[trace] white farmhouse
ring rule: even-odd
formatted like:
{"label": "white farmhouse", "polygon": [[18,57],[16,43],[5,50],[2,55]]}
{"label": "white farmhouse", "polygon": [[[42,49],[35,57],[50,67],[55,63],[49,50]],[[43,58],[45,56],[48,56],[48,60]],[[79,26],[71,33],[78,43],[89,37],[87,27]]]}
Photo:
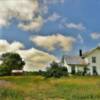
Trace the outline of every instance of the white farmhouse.
{"label": "white farmhouse", "polygon": [[63,66],[67,67],[69,73],[73,73],[74,74],[78,72],[82,72],[81,71],[83,72],[85,67],[89,66],[88,65],[88,62],[84,59],[79,56],[63,56],[61,64],[62,62]]}
{"label": "white farmhouse", "polygon": [[66,66],[68,70],[69,73],[82,72],[84,72],[84,69],[87,68],[88,69],[87,74],[94,75],[100,75],[100,46],[96,47],[96,48],[91,50],[91,51],[84,53],[82,53],[82,49],[81,51],[80,49],[79,56],[63,56],[61,63],[64,65],[62,66]]}

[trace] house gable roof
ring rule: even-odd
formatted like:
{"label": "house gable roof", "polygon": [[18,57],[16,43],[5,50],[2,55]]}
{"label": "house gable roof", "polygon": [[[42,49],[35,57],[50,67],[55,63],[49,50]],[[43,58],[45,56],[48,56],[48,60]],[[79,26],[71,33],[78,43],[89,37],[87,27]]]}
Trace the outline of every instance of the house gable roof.
{"label": "house gable roof", "polygon": [[82,66],[87,65],[89,64],[85,57],[86,57],[91,54],[97,50],[100,50],[100,46],[97,47],[87,52],[83,53],[83,56],[82,57],[78,56],[70,56],[66,55],[62,57],[62,61],[60,62],[64,63],[65,60],[68,65],[78,65]]}
{"label": "house gable roof", "polygon": [[69,65],[80,65],[81,66],[88,65],[88,62],[87,64],[86,60],[79,56],[65,56],[64,59],[67,63]]}
{"label": "house gable roof", "polygon": [[97,47],[87,52],[83,53],[83,57],[87,57],[88,56],[97,50],[97,49],[100,50],[100,46]]}

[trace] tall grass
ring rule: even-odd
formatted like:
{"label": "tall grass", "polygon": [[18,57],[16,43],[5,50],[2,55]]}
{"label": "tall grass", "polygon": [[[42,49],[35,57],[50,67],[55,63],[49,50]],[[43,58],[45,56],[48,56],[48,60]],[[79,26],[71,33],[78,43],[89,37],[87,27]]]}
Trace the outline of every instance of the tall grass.
{"label": "tall grass", "polygon": [[4,98],[0,100],[100,100],[100,77],[65,77],[58,79],[54,78],[46,79],[40,76],[13,76],[9,77],[0,77],[0,79],[5,80],[11,83],[10,84],[4,88],[0,88],[0,98]]}
{"label": "tall grass", "polygon": [[0,88],[0,100],[24,100],[23,96],[17,91],[15,90],[4,88]]}

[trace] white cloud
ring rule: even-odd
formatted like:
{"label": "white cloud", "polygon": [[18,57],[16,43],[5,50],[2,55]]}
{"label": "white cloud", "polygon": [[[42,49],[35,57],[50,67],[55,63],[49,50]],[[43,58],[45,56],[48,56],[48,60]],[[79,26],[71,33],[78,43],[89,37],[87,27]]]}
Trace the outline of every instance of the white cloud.
{"label": "white cloud", "polygon": [[81,23],[75,24],[77,23],[67,23],[66,22],[65,27],[71,29],[75,29],[81,31],[86,29],[84,25]]}
{"label": "white cloud", "polygon": [[46,4],[42,5],[41,10],[44,14],[47,14],[49,10],[48,5],[44,5]]}
{"label": "white cloud", "polygon": [[36,31],[37,31],[41,28],[43,24],[43,20],[41,16],[39,16],[32,21],[33,22],[27,23],[21,23],[17,26],[20,28],[21,28],[26,31],[32,31],[34,29]]}
{"label": "white cloud", "polygon": [[24,45],[22,43],[18,42],[16,42],[16,41],[10,44],[11,43],[7,43],[9,42],[5,40],[0,40],[0,51],[1,53],[6,52],[11,52],[9,51],[13,52],[20,49],[24,48]]}
{"label": "white cloud", "polygon": [[52,21],[52,22],[56,21],[61,18],[61,16],[55,12],[45,20],[45,22]]}
{"label": "white cloud", "polygon": [[96,40],[99,39],[100,39],[100,33],[94,32],[95,33],[91,33],[91,38]]}
{"label": "white cloud", "polygon": [[56,60],[56,57],[48,53],[38,50],[34,48],[32,48],[27,50],[21,49],[24,48],[23,44],[19,42],[15,42],[9,43],[8,41],[4,40],[0,40],[0,54],[7,52],[14,52],[19,53],[24,60],[25,60],[26,64],[24,67],[24,70],[27,71],[31,71],[46,70],[44,69],[48,66],[46,65],[52,61]]}
{"label": "white cloud", "polygon": [[32,38],[31,37],[32,42],[36,44],[36,45],[41,47],[44,48],[45,48],[50,51],[54,50],[58,48],[60,48],[64,51],[70,51],[72,48],[73,44],[75,41],[76,40],[72,37],[69,37],[59,34],[55,35],[45,36],[36,36]]}
{"label": "white cloud", "polygon": [[[37,18],[35,17],[40,16],[39,13],[39,7],[38,0],[0,0],[0,27],[6,26],[10,24],[12,18],[16,18],[20,20],[21,20],[21,21],[23,25],[25,20],[26,21],[28,22],[27,26],[28,28],[28,24],[30,27],[31,22],[34,23],[34,18]],[[41,26],[41,22],[39,27],[39,25],[38,25],[39,29]],[[38,20],[37,22],[36,20],[35,23],[36,25],[36,22],[39,24]],[[33,25],[33,30],[35,29],[34,26],[34,24]],[[31,24],[31,28],[32,30],[32,26]]]}
{"label": "white cloud", "polygon": [[12,50],[10,51],[16,51],[20,49],[23,49],[24,47],[25,46],[21,43],[16,41],[14,42],[8,45],[10,46],[8,48],[10,49],[8,51]]}
{"label": "white cloud", "polygon": [[78,37],[78,42],[79,40],[82,45],[84,42],[84,40],[81,34],[78,34],[77,39]]}
{"label": "white cloud", "polygon": [[25,71],[34,71],[32,70],[36,71],[41,70],[45,70],[49,62],[50,63],[52,61],[56,60],[56,57],[48,53],[38,50],[34,48],[27,50],[19,50],[18,52],[24,59],[26,63],[25,67],[24,68]]}
{"label": "white cloud", "polygon": [[52,6],[54,4],[62,4],[66,1],[64,0],[40,0],[42,4],[42,5],[41,9],[44,14],[47,14],[49,10],[49,7],[47,6],[51,5]]}
{"label": "white cloud", "polygon": [[60,3],[64,3],[65,0],[43,0],[43,3],[46,4],[55,4]]}

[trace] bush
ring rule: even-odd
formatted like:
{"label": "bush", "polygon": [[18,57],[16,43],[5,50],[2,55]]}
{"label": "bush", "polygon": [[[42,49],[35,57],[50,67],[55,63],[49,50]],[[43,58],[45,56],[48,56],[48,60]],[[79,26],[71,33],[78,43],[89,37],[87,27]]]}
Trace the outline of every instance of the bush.
{"label": "bush", "polygon": [[83,76],[83,71],[78,71],[76,74],[76,75],[81,76]]}
{"label": "bush", "polygon": [[89,68],[85,67],[84,66],[83,76],[88,75]]}
{"label": "bush", "polygon": [[0,65],[0,76],[9,75],[11,74],[11,70],[8,66],[4,66]]}
{"label": "bush", "polygon": [[66,67],[60,66],[58,66],[60,65],[55,62],[54,61],[51,65],[51,67],[47,68],[46,74],[43,74],[47,77],[53,77],[60,78],[60,77],[68,75],[68,71]]}

